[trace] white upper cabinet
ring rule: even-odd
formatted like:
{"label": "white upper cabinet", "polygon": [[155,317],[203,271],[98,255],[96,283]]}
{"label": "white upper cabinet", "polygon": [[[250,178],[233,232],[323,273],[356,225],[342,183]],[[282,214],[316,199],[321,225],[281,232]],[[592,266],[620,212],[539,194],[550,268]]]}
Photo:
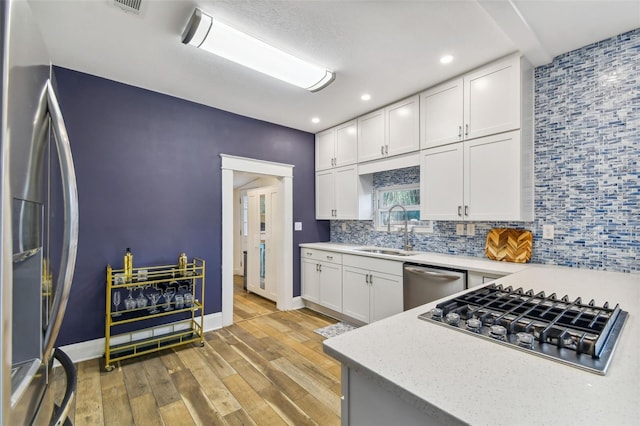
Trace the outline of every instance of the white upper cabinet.
{"label": "white upper cabinet", "polygon": [[530,148],[526,143],[521,143],[520,131],[513,131],[428,149],[421,151],[421,220],[525,221],[533,219],[532,190],[532,182]]}
{"label": "white upper cabinet", "polygon": [[520,128],[520,58],[516,55],[489,65],[469,74],[464,77],[464,127],[465,140],[513,130]]}
{"label": "white upper cabinet", "polygon": [[354,164],[348,166],[316,172],[316,219],[329,219],[370,220],[372,216],[371,202],[372,190],[372,175],[358,175],[358,166]]}
{"label": "white upper cabinet", "polygon": [[358,141],[357,126],[356,119],[349,122],[316,134],[316,171],[329,169],[335,167],[339,167],[356,163],[358,161],[357,150]]}
{"label": "white upper cabinet", "polygon": [[333,167],[335,152],[335,128],[332,128],[319,133],[315,137],[315,167],[316,171],[329,169]]}
{"label": "white upper cabinet", "polygon": [[336,127],[335,164],[336,167],[340,167],[357,163],[358,159],[357,151],[358,145],[357,120],[353,120]]}
{"label": "white upper cabinet", "polygon": [[419,97],[417,95],[393,104],[385,108],[386,130],[386,140],[385,155],[391,156],[419,150]]}
{"label": "white upper cabinet", "polygon": [[463,79],[460,78],[443,84],[424,92],[420,95],[421,129],[421,149],[442,145],[463,140]]}
{"label": "white upper cabinet", "polygon": [[513,55],[485,66],[462,77],[442,84],[423,92],[420,96],[421,106],[421,148],[424,149],[464,140],[468,140],[521,128],[521,115],[524,110],[521,106],[521,92],[530,86],[523,80],[523,72],[527,70],[521,66],[521,58],[517,55]]}
{"label": "white upper cabinet", "polygon": [[419,139],[419,127],[420,123],[419,108],[419,96],[416,95],[393,104],[358,118],[358,162],[364,162],[419,150],[420,146]]}
{"label": "white upper cabinet", "polygon": [[423,150],[421,152],[420,174],[421,220],[462,220],[463,192],[463,181],[464,177],[463,162],[463,143],[457,143]]}
{"label": "white upper cabinet", "polygon": [[384,156],[385,140],[385,115],[384,108],[365,115],[357,119],[359,136],[358,141],[358,162],[362,162],[381,158]]}

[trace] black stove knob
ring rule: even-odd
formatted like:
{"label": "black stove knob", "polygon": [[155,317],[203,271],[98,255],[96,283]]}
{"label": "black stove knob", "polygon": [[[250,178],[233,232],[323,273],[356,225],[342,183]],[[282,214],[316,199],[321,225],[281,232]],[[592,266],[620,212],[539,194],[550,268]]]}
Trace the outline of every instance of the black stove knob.
{"label": "black stove knob", "polygon": [[518,345],[518,346],[531,349],[533,346],[535,340],[533,334],[524,332],[520,332],[516,334],[516,341]]}
{"label": "black stove knob", "polygon": [[492,325],[490,328],[490,337],[494,338],[498,340],[506,340],[507,330],[504,326],[499,325]]}

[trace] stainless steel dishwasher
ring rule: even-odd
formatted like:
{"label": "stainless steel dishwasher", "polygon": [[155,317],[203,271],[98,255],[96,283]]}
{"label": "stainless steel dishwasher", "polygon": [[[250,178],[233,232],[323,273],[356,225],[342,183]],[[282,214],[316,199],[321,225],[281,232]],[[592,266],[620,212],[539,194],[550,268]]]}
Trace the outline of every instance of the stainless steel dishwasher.
{"label": "stainless steel dishwasher", "polygon": [[407,263],[405,263],[403,273],[403,307],[405,311],[412,308],[428,303],[432,301],[452,295],[467,288],[467,280],[466,271]]}

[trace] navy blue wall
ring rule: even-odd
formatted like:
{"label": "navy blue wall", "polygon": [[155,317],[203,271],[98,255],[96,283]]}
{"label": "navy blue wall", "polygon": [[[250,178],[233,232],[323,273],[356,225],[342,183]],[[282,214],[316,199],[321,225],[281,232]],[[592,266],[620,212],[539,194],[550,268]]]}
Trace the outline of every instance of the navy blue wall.
{"label": "navy blue wall", "polygon": [[120,269],[126,246],[132,248],[135,266],[176,263],[180,251],[207,260],[205,310],[207,314],[221,311],[221,153],[295,165],[293,183],[293,219],[304,223],[303,231],[294,233],[294,296],[300,296],[299,243],[329,240],[329,225],[327,221],[316,221],[314,207],[314,135],[308,133],[256,120],[67,69],[54,67],[61,107],[67,124],[77,175],[80,206],[80,227],[77,263],[69,305],[58,342],[62,345],[104,337],[105,311],[105,277],[107,264]]}

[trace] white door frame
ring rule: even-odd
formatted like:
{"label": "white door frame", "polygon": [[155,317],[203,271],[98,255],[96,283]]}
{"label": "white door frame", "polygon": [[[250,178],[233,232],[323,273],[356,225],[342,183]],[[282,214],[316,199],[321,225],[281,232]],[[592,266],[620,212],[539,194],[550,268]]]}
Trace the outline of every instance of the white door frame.
{"label": "white door frame", "polygon": [[222,275],[222,326],[227,326],[233,324],[233,256],[234,230],[234,212],[233,177],[234,171],[276,176],[280,178],[281,206],[281,227],[283,234],[279,251],[282,255],[277,259],[281,273],[277,291],[277,308],[281,310],[288,310],[293,309],[293,194],[292,186],[293,165],[272,162],[228,155],[220,154],[222,162],[221,170],[222,174],[222,263],[221,267]]}

